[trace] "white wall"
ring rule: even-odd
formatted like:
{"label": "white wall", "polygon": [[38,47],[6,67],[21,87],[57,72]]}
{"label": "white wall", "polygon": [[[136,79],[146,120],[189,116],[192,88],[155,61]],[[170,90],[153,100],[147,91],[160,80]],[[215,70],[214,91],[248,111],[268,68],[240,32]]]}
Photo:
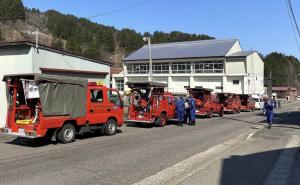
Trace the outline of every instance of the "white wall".
{"label": "white wall", "polygon": [[[83,59],[57,53],[53,53],[53,52],[42,49],[39,49],[39,53],[33,48],[34,51],[32,52],[33,56],[33,71],[36,73],[41,73],[40,67],[41,68],[45,68],[62,69],[71,70],[90,71],[101,72],[105,72],[109,73],[104,78],[103,75],[91,74],[75,74],[77,73],[71,74],[65,73],[65,75],[70,76],[78,76],[84,78],[88,78],[90,82],[91,81],[99,81],[99,79],[104,81],[104,82],[108,87],[110,84],[110,79],[109,75],[110,71],[110,66],[105,64],[101,64],[91,61]],[[59,72],[55,73],[51,72],[50,74],[62,74]]]}
{"label": "white wall", "polygon": [[[229,92],[239,94],[243,94],[244,92],[243,93],[244,85],[244,78],[240,76],[236,76],[232,77],[227,77],[227,81],[225,85],[224,83],[224,92]],[[239,84],[233,84],[233,80],[239,80]]]}
{"label": "white wall", "polygon": [[242,51],[239,41],[236,41],[236,42],[233,46],[229,51],[226,56],[239,51]]}
{"label": "white wall", "polygon": [[223,78],[221,77],[207,77],[203,76],[205,77],[194,77],[194,82],[193,87],[198,86],[202,86],[204,88],[208,88],[213,89],[215,93],[218,92],[222,92],[222,90],[220,89],[216,89],[216,87],[220,87],[223,86]]}
{"label": "white wall", "polygon": [[258,75],[260,75],[264,76],[264,63],[260,57],[257,52],[256,52],[248,56],[247,57],[246,59],[247,63],[247,72],[250,73]]}
{"label": "white wall", "polygon": [[1,78],[0,87],[0,127],[4,127],[6,123],[7,104],[5,83],[3,81],[2,83],[3,75],[8,74],[28,73],[32,73],[31,52],[30,47],[20,47],[16,49],[12,49],[12,47],[8,47],[6,48],[1,48],[0,51],[0,80]]}
{"label": "white wall", "polygon": [[230,59],[226,60],[226,74],[245,74],[246,71],[245,66],[246,68],[245,64],[245,60],[241,59]]}

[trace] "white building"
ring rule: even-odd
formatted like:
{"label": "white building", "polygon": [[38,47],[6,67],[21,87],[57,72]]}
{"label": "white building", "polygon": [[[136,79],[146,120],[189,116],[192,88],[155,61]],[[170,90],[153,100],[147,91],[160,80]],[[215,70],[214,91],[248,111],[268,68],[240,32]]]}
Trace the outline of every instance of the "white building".
{"label": "white building", "polygon": [[[155,44],[151,45],[153,68],[153,81],[168,83],[168,89],[175,94],[186,94],[186,86],[194,87],[199,86],[212,89],[216,92],[229,92],[241,94],[264,94],[264,63],[256,51],[243,51],[238,40],[232,39],[227,40],[208,40]],[[124,59],[124,84],[128,81],[149,81],[149,59],[148,46],[145,45]],[[115,77],[120,80],[122,72]],[[130,90],[125,85],[125,91]]]}
{"label": "white building", "polygon": [[[0,75],[1,81],[4,74],[14,74],[37,73],[68,76],[86,78],[90,81],[101,81],[109,87],[110,81],[110,68],[112,64],[107,62],[91,59],[76,55],[63,51],[53,49],[49,47],[43,46],[40,45],[37,50],[34,43],[26,42],[15,42],[11,43],[0,44]],[[7,104],[6,97],[6,91],[4,82],[0,82],[0,127],[5,126]]]}

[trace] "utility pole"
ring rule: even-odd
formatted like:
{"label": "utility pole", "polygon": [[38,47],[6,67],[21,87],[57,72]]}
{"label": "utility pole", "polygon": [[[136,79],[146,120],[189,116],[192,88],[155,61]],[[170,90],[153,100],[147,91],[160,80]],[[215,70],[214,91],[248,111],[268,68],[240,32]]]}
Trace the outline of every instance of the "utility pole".
{"label": "utility pole", "polygon": [[152,82],[153,80],[152,65],[152,61],[151,46],[151,38],[149,37],[144,37],[143,39],[144,41],[148,41],[148,46],[149,60],[149,74],[150,78],[149,81]]}
{"label": "utility pole", "polygon": [[267,94],[270,99],[272,96],[272,72],[269,73],[267,88]]}
{"label": "utility pole", "polygon": [[35,32],[32,32],[32,35],[33,33],[36,37],[35,42],[36,40],[36,48],[38,51],[38,44],[39,40],[38,42],[39,36],[39,29],[37,28]]}

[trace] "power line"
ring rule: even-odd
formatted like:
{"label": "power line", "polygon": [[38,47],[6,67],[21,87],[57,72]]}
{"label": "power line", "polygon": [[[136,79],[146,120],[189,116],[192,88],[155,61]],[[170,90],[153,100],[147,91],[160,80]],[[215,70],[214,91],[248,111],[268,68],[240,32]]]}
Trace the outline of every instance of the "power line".
{"label": "power line", "polygon": [[106,12],[96,15],[88,17],[86,18],[91,19],[93,19],[94,18],[108,15],[120,12],[134,7],[147,3],[152,0],[145,0],[134,4],[129,5],[122,8],[117,9],[110,11]]}
{"label": "power line", "polygon": [[300,31],[298,26],[297,23],[294,12],[293,11],[293,10],[290,0],[285,0],[288,12],[289,17],[292,27],[292,28],[294,35],[299,51],[300,53],[300,45],[298,41],[296,30],[297,30],[299,37],[300,39]]}

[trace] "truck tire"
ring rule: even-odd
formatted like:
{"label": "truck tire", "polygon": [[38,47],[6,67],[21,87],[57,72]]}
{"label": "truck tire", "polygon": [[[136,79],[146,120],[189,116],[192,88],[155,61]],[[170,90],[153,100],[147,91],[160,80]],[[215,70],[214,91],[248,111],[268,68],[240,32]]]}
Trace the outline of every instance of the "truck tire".
{"label": "truck tire", "polygon": [[112,119],[109,119],[106,124],[105,127],[105,132],[104,130],[105,135],[111,136],[116,134],[117,128],[117,124],[116,120]]}
{"label": "truck tire", "polygon": [[66,124],[58,131],[57,138],[59,142],[63,143],[67,144],[65,143],[70,143],[74,141],[76,132],[75,133],[75,128],[72,124],[68,123]]}
{"label": "truck tire", "polygon": [[160,113],[160,117],[156,119],[155,124],[159,126],[160,127],[164,127],[166,124],[167,118],[166,120],[166,115],[162,113],[161,115]]}

